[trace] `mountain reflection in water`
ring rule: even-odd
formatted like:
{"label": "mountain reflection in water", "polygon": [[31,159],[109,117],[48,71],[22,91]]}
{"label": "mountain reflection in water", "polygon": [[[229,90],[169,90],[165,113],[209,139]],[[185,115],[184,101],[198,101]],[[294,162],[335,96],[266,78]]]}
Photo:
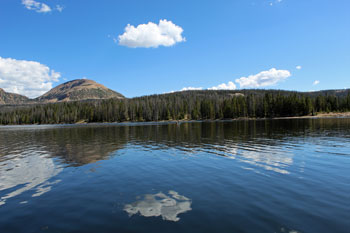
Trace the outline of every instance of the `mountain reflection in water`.
{"label": "mountain reflection in water", "polygon": [[[350,227],[348,220],[350,184],[348,169],[350,165],[350,119],[295,119],[291,120],[225,121],[216,122],[166,123],[141,123],[34,126],[22,126],[0,127],[0,232],[16,232],[37,233],[44,229],[48,232],[163,232],[346,232]],[[136,200],[136,195],[145,194]]]}
{"label": "mountain reflection in water", "polygon": [[183,123],[180,127],[175,124],[135,124],[118,126],[114,124],[106,125],[68,126],[54,126],[2,127],[0,134],[0,191],[18,187],[15,191],[8,193],[1,197],[0,204],[4,204],[5,200],[33,188],[37,189],[37,195],[48,191],[51,187],[45,182],[59,173],[62,169],[52,159],[57,159],[60,163],[70,166],[79,166],[106,159],[128,144],[139,146],[146,150],[166,150],[170,148],[176,148],[191,154],[208,153],[237,160],[251,166],[242,166],[243,168],[257,171],[261,168],[283,174],[291,173],[285,168],[293,164],[293,153],[288,150],[288,144],[297,149],[298,143],[292,143],[309,132],[311,136],[317,137],[320,135],[312,135],[313,131],[321,126],[326,130],[336,126],[337,122],[320,119],[316,122],[312,120],[256,121],[194,123]]}

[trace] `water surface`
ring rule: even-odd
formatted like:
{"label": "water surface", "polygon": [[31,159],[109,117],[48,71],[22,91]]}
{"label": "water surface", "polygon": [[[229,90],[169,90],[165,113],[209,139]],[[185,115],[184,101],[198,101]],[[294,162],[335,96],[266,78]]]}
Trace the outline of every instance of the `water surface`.
{"label": "water surface", "polygon": [[179,125],[171,123],[153,124],[114,124],[98,125],[22,126],[0,127],[0,232],[192,232],[350,232],[350,119],[339,119],[308,119],[183,123]]}

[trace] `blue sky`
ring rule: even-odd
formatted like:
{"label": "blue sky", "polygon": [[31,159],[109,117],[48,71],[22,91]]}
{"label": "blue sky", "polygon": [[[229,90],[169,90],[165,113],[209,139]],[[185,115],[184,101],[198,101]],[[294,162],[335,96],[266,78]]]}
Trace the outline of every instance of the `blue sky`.
{"label": "blue sky", "polygon": [[[350,88],[350,0],[234,0],[229,1],[179,0],[175,1],[153,0],[124,0],[0,0],[0,88],[32,97],[36,97],[51,88],[66,81],[81,78],[92,79],[129,97],[176,91],[185,88],[212,88],[216,89],[267,88],[306,91],[313,90]],[[125,29],[129,23],[130,30]]]}

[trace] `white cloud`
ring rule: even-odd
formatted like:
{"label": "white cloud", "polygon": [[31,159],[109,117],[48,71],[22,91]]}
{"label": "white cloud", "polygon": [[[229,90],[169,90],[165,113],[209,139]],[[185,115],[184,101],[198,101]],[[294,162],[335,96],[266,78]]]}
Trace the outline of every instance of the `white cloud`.
{"label": "white cloud", "polygon": [[319,80],[315,80],[313,83],[313,85],[317,85],[321,82]]}
{"label": "white cloud", "polygon": [[[241,89],[242,88],[256,88],[274,85],[281,81],[285,80],[286,79],[291,76],[291,75],[290,71],[286,70],[278,70],[274,68],[271,69],[267,71],[263,71],[255,75],[251,75],[247,77],[242,77],[234,81],[239,84]],[[234,82],[230,81],[227,83],[223,83],[213,87],[204,89],[205,88],[199,87],[185,87],[180,90],[181,91],[194,90],[236,90],[237,88],[236,84]]]}
{"label": "white cloud", "polygon": [[291,76],[291,75],[290,71],[286,70],[278,70],[274,68],[271,69],[267,71],[263,71],[257,74],[248,76],[249,77],[242,77],[234,81],[239,84],[241,88],[257,88],[261,87],[274,85],[281,81],[285,80],[286,79]]}
{"label": "white cloud", "polygon": [[111,35],[107,35],[109,36],[107,37],[112,39],[114,43],[117,43],[118,42],[117,38],[116,38]]}
{"label": "white cloud", "polygon": [[52,10],[49,6],[43,3],[38,2],[34,0],[22,0],[22,4],[29,10],[33,10],[39,13],[44,13],[51,12]]}
{"label": "white cloud", "polygon": [[60,5],[56,5],[56,10],[60,12],[62,12],[64,8],[64,7]]}
{"label": "white cloud", "polygon": [[185,87],[183,88],[179,91],[183,91],[198,90],[203,90],[203,88],[201,87]]}
{"label": "white cloud", "polygon": [[[225,83],[220,84],[220,85],[205,89],[208,90],[234,90],[236,89],[236,85],[232,82],[230,80],[227,84]],[[180,90],[181,91],[198,90],[204,90],[204,88],[200,87],[185,87]]]}
{"label": "white cloud", "polygon": [[227,84],[225,83],[220,84],[220,85],[209,88],[207,89],[210,90],[234,90],[236,89],[236,85],[231,81],[230,80]]}
{"label": "white cloud", "polygon": [[269,5],[272,6],[275,4],[281,3],[283,1],[281,0],[275,0],[277,1],[270,2]]}
{"label": "white cloud", "polygon": [[43,94],[51,89],[53,82],[58,82],[60,77],[61,77],[60,73],[54,71],[47,66],[35,61],[18,60],[10,58],[4,58],[0,57],[0,88],[2,88],[8,92],[21,94],[31,98],[37,97]]}
{"label": "white cloud", "polygon": [[176,25],[170,21],[164,20],[160,20],[158,25],[150,21],[148,24],[141,24],[135,27],[129,24],[127,25],[123,34],[118,36],[119,41],[119,45],[135,48],[140,47],[150,48],[151,47],[156,48],[160,46],[167,46],[165,47],[171,46],[179,42],[184,42],[185,38],[182,35],[183,29],[179,26]]}
{"label": "white cloud", "polygon": [[297,66],[296,67],[297,70],[301,70],[302,68],[303,67],[299,65]]}

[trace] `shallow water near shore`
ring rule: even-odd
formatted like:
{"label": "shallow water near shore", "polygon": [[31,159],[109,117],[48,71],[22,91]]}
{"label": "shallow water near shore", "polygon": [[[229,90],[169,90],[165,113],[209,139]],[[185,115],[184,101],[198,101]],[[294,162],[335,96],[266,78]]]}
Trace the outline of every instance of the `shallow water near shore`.
{"label": "shallow water near shore", "polygon": [[298,119],[216,122],[129,124],[18,126],[0,127],[0,232],[192,232],[349,232],[350,225],[350,118],[345,118],[324,119]]}

